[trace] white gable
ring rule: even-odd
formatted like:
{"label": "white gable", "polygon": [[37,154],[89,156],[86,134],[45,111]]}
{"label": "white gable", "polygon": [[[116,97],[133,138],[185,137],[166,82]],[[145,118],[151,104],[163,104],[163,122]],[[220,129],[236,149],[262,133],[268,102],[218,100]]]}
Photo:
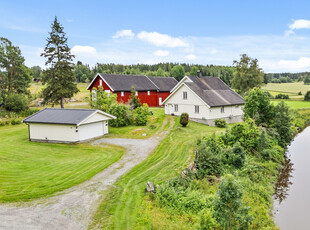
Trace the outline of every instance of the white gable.
{"label": "white gable", "polygon": [[105,113],[101,111],[96,111],[98,112],[94,113],[78,124],[79,125],[81,125],[91,123],[102,121],[105,121],[115,118],[115,117],[109,114]]}

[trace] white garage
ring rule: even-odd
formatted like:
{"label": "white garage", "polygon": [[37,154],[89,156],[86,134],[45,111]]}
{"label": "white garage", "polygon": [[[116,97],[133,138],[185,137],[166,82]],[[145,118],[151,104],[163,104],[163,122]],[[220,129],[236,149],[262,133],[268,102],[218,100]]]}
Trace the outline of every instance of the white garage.
{"label": "white garage", "polygon": [[108,120],[117,118],[114,116],[99,110],[85,109],[58,109],[46,108],[37,113],[30,116],[22,121],[28,125],[29,137],[29,141],[52,142],[61,142],[66,143],[86,141],[94,138],[102,136],[108,133]]}

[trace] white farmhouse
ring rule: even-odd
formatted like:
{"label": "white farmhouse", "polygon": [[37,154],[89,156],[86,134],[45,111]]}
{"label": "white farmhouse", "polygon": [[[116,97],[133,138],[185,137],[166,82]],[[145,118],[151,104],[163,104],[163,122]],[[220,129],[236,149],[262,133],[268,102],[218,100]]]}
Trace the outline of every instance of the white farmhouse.
{"label": "white farmhouse", "polygon": [[29,141],[52,142],[57,142],[68,143],[85,141],[94,138],[102,136],[108,133],[108,120],[117,118],[107,113],[103,112],[99,110],[85,109],[56,109],[46,108],[30,116],[22,121],[28,125],[29,137]]}
{"label": "white farmhouse", "polygon": [[234,91],[219,78],[215,77],[199,77],[199,72],[197,76],[186,76],[171,90],[171,94],[163,103],[165,107],[165,114],[180,116],[183,113],[188,113],[191,120],[210,125],[214,125],[214,120],[220,118],[224,119],[229,123],[233,123],[242,121],[244,100],[241,96]]}

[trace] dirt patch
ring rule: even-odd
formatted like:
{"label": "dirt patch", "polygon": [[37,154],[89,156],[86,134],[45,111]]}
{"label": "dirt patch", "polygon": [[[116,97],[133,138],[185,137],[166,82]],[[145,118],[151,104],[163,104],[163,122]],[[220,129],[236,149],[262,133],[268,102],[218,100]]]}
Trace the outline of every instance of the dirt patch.
{"label": "dirt patch", "polygon": [[167,131],[159,133],[155,136],[144,140],[138,139],[117,139],[104,138],[93,141],[92,145],[112,144],[126,147],[127,151],[121,159],[93,177],[89,180],[55,195],[51,198],[41,199],[26,203],[4,204],[0,205],[0,229],[29,229],[33,230],[40,229],[87,229],[94,214],[103,197],[102,192],[106,190],[121,176],[148,157],[167,133]]}

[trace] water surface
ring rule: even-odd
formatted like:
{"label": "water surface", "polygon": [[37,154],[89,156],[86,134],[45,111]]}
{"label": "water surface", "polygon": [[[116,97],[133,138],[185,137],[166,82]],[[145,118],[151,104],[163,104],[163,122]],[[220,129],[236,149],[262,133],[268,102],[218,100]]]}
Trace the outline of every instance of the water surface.
{"label": "water surface", "polygon": [[288,148],[286,162],[284,167],[280,174],[276,185],[274,199],[274,220],[281,230],[305,230],[310,229],[310,126],[303,131],[303,132],[296,136],[292,143]]}

